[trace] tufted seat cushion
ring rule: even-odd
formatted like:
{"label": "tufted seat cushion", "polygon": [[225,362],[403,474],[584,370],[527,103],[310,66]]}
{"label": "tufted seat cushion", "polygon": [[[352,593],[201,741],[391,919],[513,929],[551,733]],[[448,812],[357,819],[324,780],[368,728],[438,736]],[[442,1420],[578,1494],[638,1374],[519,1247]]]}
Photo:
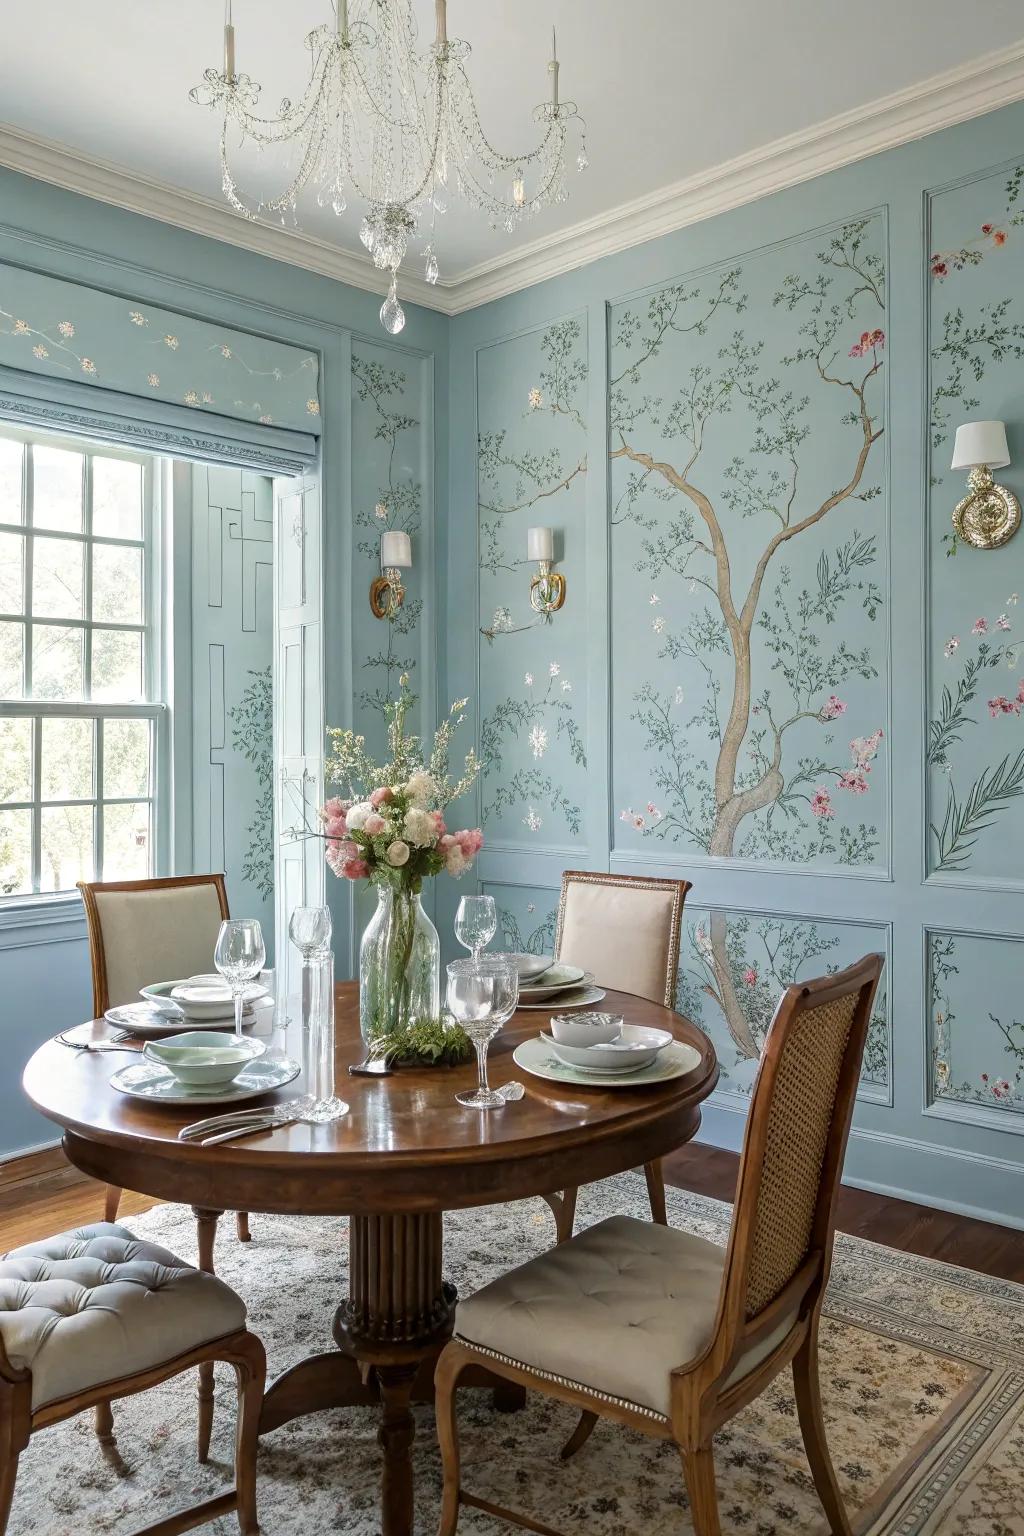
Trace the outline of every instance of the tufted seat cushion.
{"label": "tufted seat cushion", "polygon": [[[531,1368],[669,1417],[671,1370],[695,1360],[711,1339],[719,1302],[726,1250],[690,1233],[619,1216],[600,1223],[497,1280],[458,1305],[454,1332],[461,1339]],[[764,1358],[791,1327],[791,1318],[742,1357],[729,1379],[738,1380]]]}
{"label": "tufted seat cushion", "polygon": [[181,1353],[245,1327],[245,1306],[225,1283],[192,1267],[164,1248],[138,1240],[125,1227],[101,1222],[23,1246],[0,1258],[0,1337],[12,1366],[32,1372],[32,1410],[89,1389],[169,1362]]}

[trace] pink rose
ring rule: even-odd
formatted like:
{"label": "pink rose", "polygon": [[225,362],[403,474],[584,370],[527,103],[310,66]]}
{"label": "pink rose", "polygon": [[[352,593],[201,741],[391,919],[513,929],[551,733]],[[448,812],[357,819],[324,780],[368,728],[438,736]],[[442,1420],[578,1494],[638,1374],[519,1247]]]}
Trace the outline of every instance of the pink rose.
{"label": "pink rose", "polygon": [[379,808],[382,804],[387,804],[392,802],[394,798],[393,790],[389,787],[384,786],[373,791],[370,797],[370,803],[375,809]]}
{"label": "pink rose", "polygon": [[325,821],[343,816],[348,808],[348,804],[339,797],[331,797],[325,803],[321,810],[320,815]]}
{"label": "pink rose", "polygon": [[325,824],[325,835],[331,839],[338,839],[346,837],[348,833],[347,823],[344,814],[328,818]]}
{"label": "pink rose", "polygon": [[465,858],[470,860],[482,848],[484,840],[482,832],[478,829],[463,829],[455,834],[455,838]]}
{"label": "pink rose", "polygon": [[377,836],[386,831],[388,825],[384,818],[378,813],[374,813],[369,816],[365,822],[363,830],[367,836],[372,837]]}
{"label": "pink rose", "polygon": [[341,872],[343,876],[351,881],[355,881],[369,876],[369,866],[365,860],[357,858],[345,861]]}

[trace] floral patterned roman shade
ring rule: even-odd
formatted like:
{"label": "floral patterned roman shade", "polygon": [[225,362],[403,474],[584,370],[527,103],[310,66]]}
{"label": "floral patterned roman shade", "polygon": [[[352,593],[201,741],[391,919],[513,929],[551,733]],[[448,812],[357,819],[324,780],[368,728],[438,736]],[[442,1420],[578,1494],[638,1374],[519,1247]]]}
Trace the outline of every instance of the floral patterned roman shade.
{"label": "floral patterned roman shade", "polygon": [[315,436],[321,431],[317,356],[303,349],[261,336],[242,332],[11,265],[0,264],[0,366],[32,376],[76,383],[149,402],[144,415],[152,421],[164,406],[176,420],[181,410],[202,413],[261,428]]}

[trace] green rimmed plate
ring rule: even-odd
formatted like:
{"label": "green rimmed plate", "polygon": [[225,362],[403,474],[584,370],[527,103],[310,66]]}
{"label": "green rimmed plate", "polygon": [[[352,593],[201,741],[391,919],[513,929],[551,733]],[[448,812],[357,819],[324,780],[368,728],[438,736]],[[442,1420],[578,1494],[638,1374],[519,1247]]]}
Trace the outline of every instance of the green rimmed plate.
{"label": "green rimmed plate", "polygon": [[261,1057],[251,1063],[231,1083],[208,1089],[202,1088],[190,1089],[181,1083],[168,1068],[156,1062],[145,1062],[124,1067],[113,1074],[109,1082],[114,1089],[131,1097],[173,1105],[203,1103],[228,1104],[260,1097],[293,1081],[301,1072],[300,1064],[288,1058],[269,1059]]}
{"label": "green rimmed plate", "polygon": [[523,1042],[514,1050],[513,1059],[519,1067],[535,1076],[551,1081],[576,1086],[592,1086],[602,1088],[636,1088],[651,1084],[664,1082],[687,1075],[700,1065],[702,1055],[695,1047],[676,1041],[665,1047],[654,1062],[640,1070],[617,1075],[606,1072],[592,1072],[560,1061],[542,1039],[538,1037]]}

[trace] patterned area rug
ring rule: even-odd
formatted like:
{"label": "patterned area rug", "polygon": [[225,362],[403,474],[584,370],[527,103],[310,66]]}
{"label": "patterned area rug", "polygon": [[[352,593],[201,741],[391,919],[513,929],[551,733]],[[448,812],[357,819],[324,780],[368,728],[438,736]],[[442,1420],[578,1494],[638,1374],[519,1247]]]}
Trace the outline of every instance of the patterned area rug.
{"label": "patterned area rug", "polygon": [[[863,1536],[1024,1536],[1024,1288],[840,1236],[821,1341],[823,1391],[830,1444],[855,1530]],[[535,1397],[521,1414],[496,1415],[487,1393],[463,1393],[464,1485],[481,1496],[519,1508],[572,1536],[678,1536],[691,1530],[679,1460],[672,1447],[604,1423],[574,1460],[563,1466],[556,1453],[576,1421],[570,1410]],[[36,1435],[22,1460],[8,1536],[76,1536],[123,1531],[223,1486],[232,1442],[232,1378],[219,1380],[212,1464],[202,1469],[194,1458],[194,1381],[191,1375],[115,1406],[115,1427],[125,1470],[119,1476],[101,1458],[88,1415]],[[266,1342],[272,1373],[330,1342],[330,1320],[344,1287],[347,1240],[345,1221],[252,1216],[253,1244],[238,1245],[229,1220],[221,1223],[218,1270],[248,1301],[251,1326]],[[379,1531],[376,1422],[369,1410],[345,1410],[293,1422],[264,1439],[260,1455],[260,1518],[265,1536],[307,1536],[310,1532],[370,1536]],[[723,1530],[759,1536],[806,1536],[827,1531],[803,1451],[787,1372],[716,1438],[716,1456]],[[553,1242],[552,1216],[539,1200],[447,1216],[447,1272],[465,1294]],[[436,1532],[440,1478],[431,1411],[417,1410],[417,1534]],[[580,1224],[621,1213],[648,1216],[643,1179],[628,1175],[581,1192]],[[138,1234],[194,1259],[194,1223],[186,1209],[165,1205],[126,1223]],[[730,1210],[718,1202],[669,1190],[671,1223],[724,1242]],[[495,1533],[510,1528],[467,1508],[459,1532]],[[238,1528],[233,1516],[206,1526],[213,1536],[234,1536]]]}

